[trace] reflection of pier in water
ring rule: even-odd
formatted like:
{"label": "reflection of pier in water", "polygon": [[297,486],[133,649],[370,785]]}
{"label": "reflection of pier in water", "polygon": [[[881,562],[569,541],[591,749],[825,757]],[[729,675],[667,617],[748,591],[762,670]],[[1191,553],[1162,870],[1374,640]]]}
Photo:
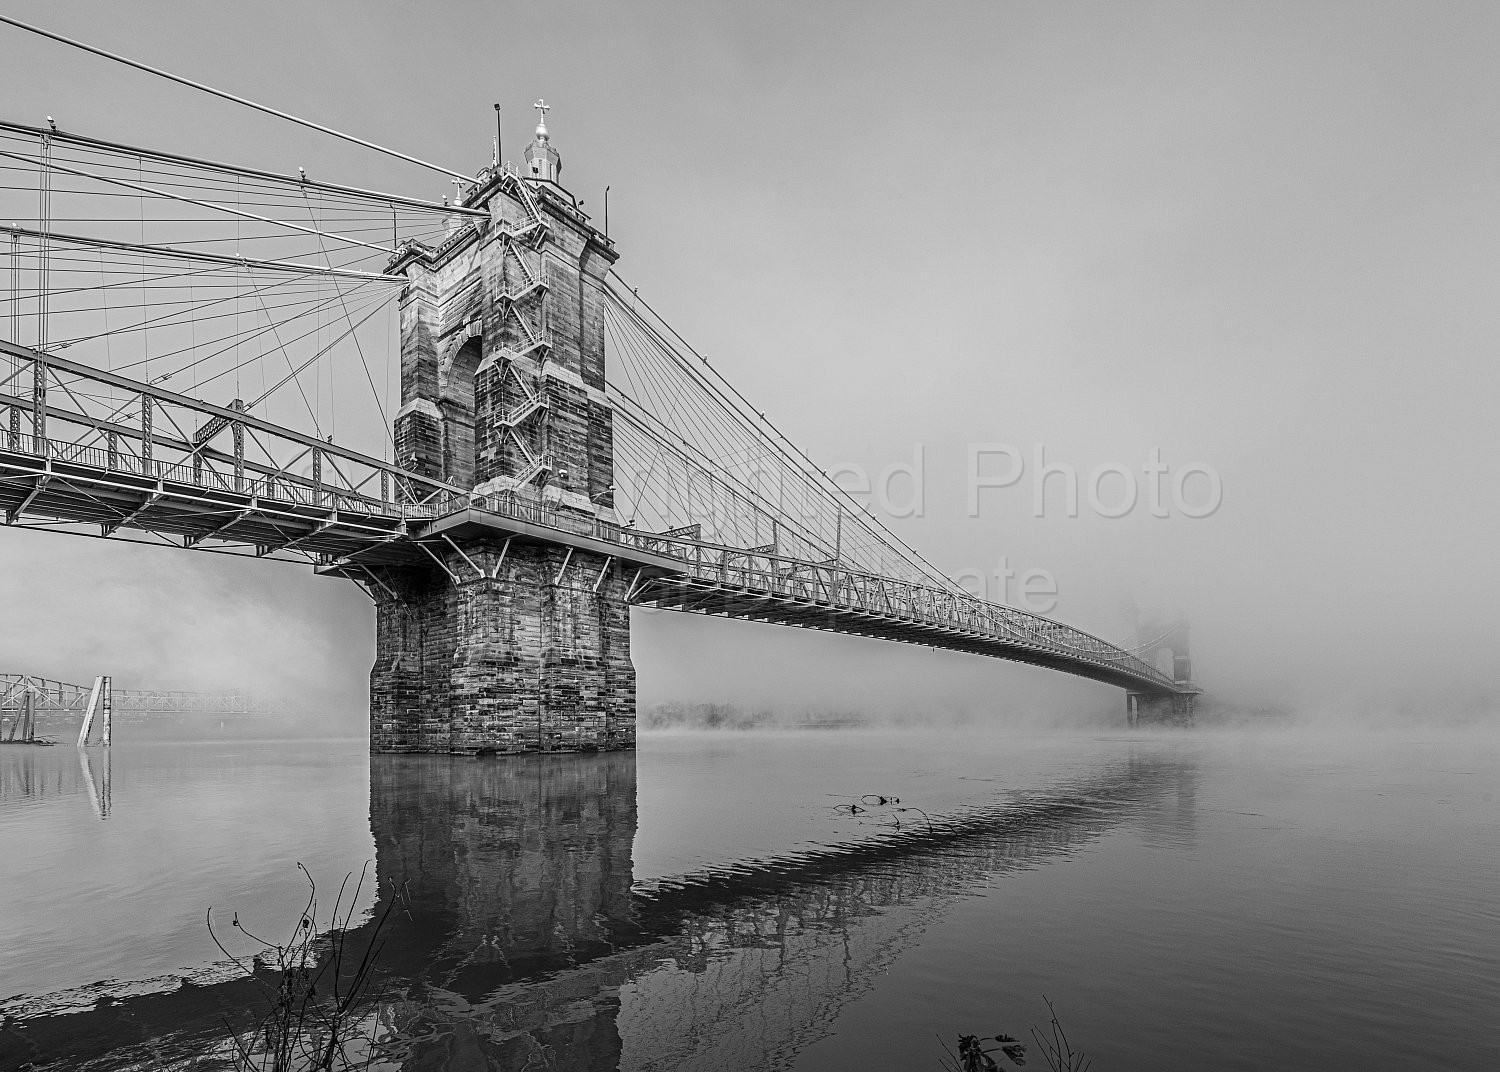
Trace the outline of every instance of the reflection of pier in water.
{"label": "reflection of pier in water", "polygon": [[30,749],[0,749],[0,805],[38,801],[86,793],[96,814],[101,819],[108,818],[111,806],[111,752],[103,748],[95,755],[78,748],[76,765],[48,749],[44,755]]}
{"label": "reflection of pier in water", "polygon": [[[613,753],[483,760],[394,756],[372,756],[371,807],[381,901],[405,885],[411,915],[389,925],[381,958],[388,985],[370,1006],[368,1024],[388,1036],[398,1066],[405,1069],[775,1068],[788,1063],[942,912],[949,899],[983,879],[1072,853],[1122,822],[1139,818],[1155,840],[1191,836],[1193,773],[1182,762],[1133,757],[1048,794],[988,807],[856,845],[736,866],[633,892],[631,855],[636,826],[634,755]],[[124,1039],[140,1040],[139,1054],[184,1055],[223,1033],[221,1014],[261,1000],[249,983],[238,981],[122,1000],[87,1013],[39,1018],[0,1032],[0,1054],[25,1038],[33,1061],[98,1059],[103,1068],[131,1055]]]}

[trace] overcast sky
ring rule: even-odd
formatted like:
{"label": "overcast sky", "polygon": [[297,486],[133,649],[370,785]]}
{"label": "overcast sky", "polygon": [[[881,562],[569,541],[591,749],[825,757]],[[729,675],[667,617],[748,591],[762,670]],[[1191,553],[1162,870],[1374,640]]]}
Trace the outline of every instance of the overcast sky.
{"label": "overcast sky", "polygon": [[[1492,707],[1491,647],[1500,633],[1495,359],[1500,137],[1499,8],[1488,4],[753,4],[10,3],[7,13],[464,171],[488,162],[495,101],[506,109],[506,157],[518,158],[543,95],[565,182],[598,215],[606,182],[622,274],[817,461],[879,469],[925,448],[925,516],[891,524],[944,570],[1045,569],[1057,578],[1059,619],[1123,639],[1135,613],[1188,615],[1202,683],[1233,699],[1371,708]],[[170,687],[282,681],[336,710],[359,711],[373,646],[370,601],[354,587],[286,566],[8,530],[0,534],[2,668]],[[1116,703],[1111,689],[979,659],[695,618],[641,615],[634,635],[643,699],[710,699],[797,706],[983,710]],[[443,178],[1,26],[4,117],[198,155],[437,198],[451,189]],[[1031,477],[981,496],[979,518],[966,517],[966,446],[1000,441],[1088,472],[1107,462],[1140,471],[1152,447],[1171,468],[1201,462],[1222,479],[1222,505],[1210,518],[1152,517],[1144,500],[1127,518],[1067,517],[1059,495],[1035,518]]]}

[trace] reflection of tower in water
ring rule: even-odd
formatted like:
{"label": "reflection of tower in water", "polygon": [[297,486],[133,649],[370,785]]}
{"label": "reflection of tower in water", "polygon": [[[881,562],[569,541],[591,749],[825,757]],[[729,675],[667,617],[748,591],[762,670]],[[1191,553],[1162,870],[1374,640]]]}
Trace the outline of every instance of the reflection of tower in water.
{"label": "reflection of tower in water", "polygon": [[1192,849],[1197,831],[1198,809],[1197,794],[1199,777],[1196,765],[1191,762],[1165,763],[1160,756],[1147,752],[1132,753],[1129,762],[1132,775],[1149,781],[1158,789],[1150,807],[1141,809],[1139,820],[1142,840],[1147,846]]}
{"label": "reflection of tower in water", "polygon": [[621,1049],[615,1022],[622,968],[611,956],[613,935],[630,916],[633,841],[636,829],[635,756],[633,751],[482,760],[435,756],[372,756],[370,811],[382,900],[404,889],[407,913],[390,928],[380,962],[399,980],[406,997],[387,1007],[386,1015],[402,1037],[406,1068],[469,1067],[501,1069],[531,1067],[614,1068]]}

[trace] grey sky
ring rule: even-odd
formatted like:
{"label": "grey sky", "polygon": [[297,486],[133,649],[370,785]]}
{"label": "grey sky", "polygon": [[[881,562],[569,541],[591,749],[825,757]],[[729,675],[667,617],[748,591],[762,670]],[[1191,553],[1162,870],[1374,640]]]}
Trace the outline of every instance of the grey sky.
{"label": "grey sky", "polygon": [[[465,171],[489,160],[493,100],[506,107],[506,156],[518,157],[543,95],[567,184],[599,216],[606,182],[623,274],[815,459],[880,468],[927,448],[926,517],[892,525],[945,570],[1046,567],[1060,586],[1059,618],[1119,638],[1133,606],[1191,617],[1199,675],[1211,689],[1249,700],[1299,695],[1319,704],[1488,703],[1488,651],[1497,630],[1495,369],[1500,87],[1493,56],[1500,15],[1494,5],[1262,4],[53,4],[16,2],[9,13]],[[82,677],[108,669],[188,685],[273,673],[325,684],[326,703],[357,709],[372,647],[369,602],[354,589],[292,568],[9,531],[0,536],[3,667]],[[1110,691],[1021,668],[733,624],[649,615],[635,632],[643,696],[824,704],[1112,703]],[[436,197],[450,187],[426,173],[2,27],[5,117],[195,154]],[[1209,519],[1032,515],[1030,482],[985,494],[980,519],[965,518],[965,444],[1002,440],[1088,471],[1106,461],[1139,468],[1153,446],[1168,464],[1209,463],[1223,479],[1223,507]]]}

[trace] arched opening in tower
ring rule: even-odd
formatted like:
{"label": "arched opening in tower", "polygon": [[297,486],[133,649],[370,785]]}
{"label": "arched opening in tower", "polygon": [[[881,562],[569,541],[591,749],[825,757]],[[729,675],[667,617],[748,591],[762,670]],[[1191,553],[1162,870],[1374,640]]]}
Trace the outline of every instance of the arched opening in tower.
{"label": "arched opening in tower", "polygon": [[455,350],[440,370],[440,406],[444,419],[444,474],[448,481],[467,488],[475,484],[475,374],[482,357],[482,341],[475,335]]}
{"label": "arched opening in tower", "polygon": [[1156,669],[1165,675],[1175,680],[1175,672],[1176,656],[1173,648],[1162,646],[1154,652],[1153,664]]}

